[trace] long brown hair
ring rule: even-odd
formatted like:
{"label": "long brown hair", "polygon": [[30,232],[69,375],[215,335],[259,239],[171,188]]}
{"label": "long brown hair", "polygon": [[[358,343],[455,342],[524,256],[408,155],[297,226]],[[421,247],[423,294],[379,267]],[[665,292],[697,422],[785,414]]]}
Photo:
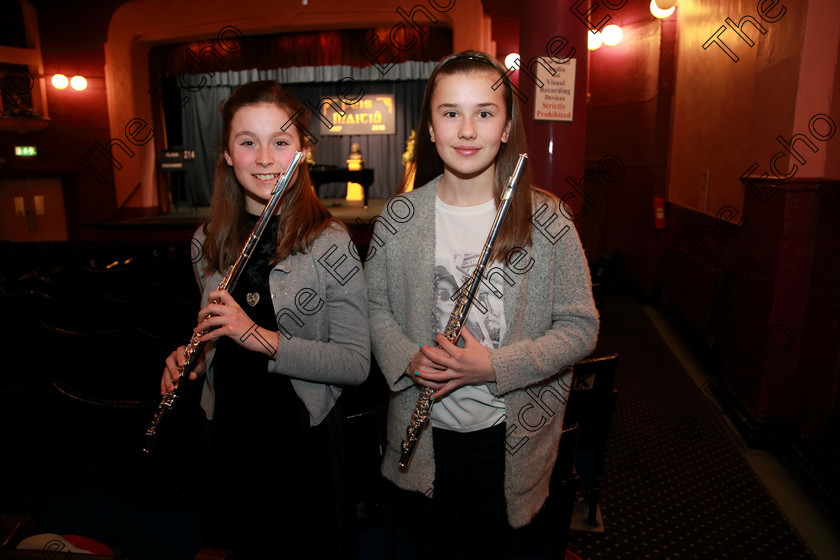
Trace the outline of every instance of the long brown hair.
{"label": "long brown hair", "polygon": [[[228,166],[224,158],[224,153],[228,148],[231,131],[231,122],[236,111],[243,107],[265,103],[275,105],[290,115],[295,115],[303,105],[291,94],[275,81],[266,80],[247,83],[237,88],[221,107],[223,122],[220,142],[217,148],[217,160],[214,178],[210,217],[204,227],[205,238],[205,271],[224,271],[233,263],[247,240],[250,230],[247,223],[243,188],[236,179],[232,167]],[[282,216],[279,227],[277,250],[272,263],[278,262],[293,254],[305,253],[319,235],[331,222],[338,223],[319,199],[312,186],[307,163],[304,159],[299,165],[297,178],[294,183],[289,185],[278,206],[278,213]],[[302,111],[297,122],[307,130],[309,126],[309,111]],[[309,140],[296,129],[302,148],[309,147]]]}
{"label": "long brown hair", "polygon": [[[497,207],[504,189],[515,167],[520,153],[527,153],[527,146],[521,111],[505,76],[506,70],[488,54],[477,51],[463,51],[444,58],[434,68],[426,84],[411,164],[415,171],[414,186],[421,187],[444,172],[444,164],[430,138],[429,127],[431,120],[431,102],[439,77],[443,75],[464,74],[489,71],[497,73],[500,79],[492,86],[500,88],[505,102],[506,118],[510,123],[509,141],[501,144],[495,159],[494,191]],[[491,256],[491,260],[499,260],[513,248],[531,245],[531,175],[526,165],[504,221],[500,226]],[[398,192],[406,192],[406,179],[411,175],[406,173]]]}

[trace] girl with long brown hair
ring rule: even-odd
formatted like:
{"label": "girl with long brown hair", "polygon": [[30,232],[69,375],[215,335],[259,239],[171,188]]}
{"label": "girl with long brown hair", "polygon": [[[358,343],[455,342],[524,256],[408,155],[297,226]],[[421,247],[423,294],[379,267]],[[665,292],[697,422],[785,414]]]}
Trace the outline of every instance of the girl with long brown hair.
{"label": "girl with long brown hair", "polygon": [[[208,463],[196,466],[206,474],[207,486],[202,529],[204,545],[234,550],[237,558],[271,557],[294,541],[310,549],[315,556],[342,558],[347,549],[349,530],[342,492],[341,418],[338,401],[343,386],[361,384],[367,377],[370,362],[366,285],[361,267],[336,268],[349,257],[349,235],[341,223],[332,218],[313,190],[306,164],[302,161],[231,294],[216,288],[244,245],[281,174],[285,172],[295,152],[309,150],[308,142],[291,119],[303,105],[275,81],[258,81],[239,86],[222,106],[223,125],[209,219],[196,233],[193,246],[202,248],[193,263],[203,302],[195,332],[204,332],[205,353],[191,377],[204,376],[201,404],[207,419]],[[172,391],[184,362],[183,347],[169,355],[161,382],[161,392]]]}
{"label": "girl with long brown hair", "polygon": [[[453,308],[455,296],[473,270],[494,219],[500,195],[521,153],[527,151],[520,109],[504,79],[505,69],[486,53],[467,51],[441,59],[429,78],[423,100],[413,160],[415,189],[401,191],[402,204],[411,208],[411,219],[385,228],[386,215],[376,224],[377,252],[366,261],[373,353],[391,390],[387,425],[388,441],[381,472],[393,483],[416,553],[441,558],[499,558],[505,556],[505,542],[514,529],[528,524],[544,503],[558,445],[568,387],[560,383],[560,372],[594,350],[599,325],[586,261],[574,225],[560,212],[559,199],[531,185],[526,167],[493,248],[490,264],[457,345],[450,343],[442,334]],[[421,435],[409,466],[399,469],[400,446],[421,388],[434,389],[430,424]],[[552,237],[533,231],[532,216],[540,209],[554,209],[558,234]],[[528,425],[523,425],[520,414],[538,406],[534,399],[543,399],[553,413],[525,415]]]}

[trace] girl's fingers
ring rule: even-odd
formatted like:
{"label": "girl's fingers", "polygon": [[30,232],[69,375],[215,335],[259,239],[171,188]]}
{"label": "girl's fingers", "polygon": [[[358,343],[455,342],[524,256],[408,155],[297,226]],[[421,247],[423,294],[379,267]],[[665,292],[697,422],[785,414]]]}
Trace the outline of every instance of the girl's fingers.
{"label": "girl's fingers", "polygon": [[450,370],[437,370],[433,371],[419,370],[415,372],[415,376],[427,382],[439,384],[444,384],[459,377],[458,375]]}
{"label": "girl's fingers", "polygon": [[458,387],[454,387],[449,384],[440,386],[442,387],[435,389],[435,391],[430,398],[433,400],[439,400],[454,391]]}
{"label": "girl's fingers", "polygon": [[226,305],[233,301],[232,296],[225,290],[214,290],[208,294],[208,300],[211,302],[218,302],[223,305]]}
{"label": "girl's fingers", "polygon": [[[171,370],[167,367],[164,371],[162,376],[161,385],[161,393],[172,392],[175,388],[175,384],[173,381],[173,374]],[[177,378],[177,373],[175,373],[175,374]]]}
{"label": "girl's fingers", "polygon": [[420,352],[425,360],[422,365],[429,365],[434,368],[439,369],[445,369],[449,367],[448,359],[452,356],[442,348],[433,346],[424,345],[420,347]]}
{"label": "girl's fingers", "polygon": [[194,333],[198,333],[204,331],[206,331],[211,328],[221,326],[227,323],[228,321],[225,315],[213,315],[206,318],[194,328]]}
{"label": "girl's fingers", "polygon": [[198,312],[197,320],[200,325],[205,323],[209,319],[213,317],[226,315],[232,311],[229,307],[217,304],[210,304]]}
{"label": "girl's fingers", "polygon": [[[186,362],[184,354],[185,347],[181,346],[171,353],[165,360],[165,368],[162,375],[161,382],[161,394],[173,391],[176,387],[176,381],[180,378],[180,373]],[[194,379],[192,373],[189,378]]]}
{"label": "girl's fingers", "polygon": [[430,388],[437,391],[442,388],[444,384],[428,380],[428,379],[422,376],[419,372],[415,372],[412,376],[414,379],[415,383],[421,386]]}

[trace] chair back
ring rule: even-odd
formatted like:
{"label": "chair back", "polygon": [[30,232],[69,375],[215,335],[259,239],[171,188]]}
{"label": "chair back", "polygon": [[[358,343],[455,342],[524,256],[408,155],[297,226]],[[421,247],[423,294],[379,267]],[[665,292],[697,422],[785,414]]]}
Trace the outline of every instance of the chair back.
{"label": "chair back", "polygon": [[572,383],[568,402],[565,410],[564,423],[577,423],[580,427],[580,447],[586,448],[595,445],[606,445],[606,440],[612,420],[617,394],[615,387],[615,378],[619,357],[618,353],[584,359],[574,364]]}
{"label": "chair back", "polygon": [[587,498],[588,508],[586,523],[591,527],[599,527],[598,514],[602,477],[604,472],[606,451],[618,394],[615,385],[615,380],[619,357],[618,353],[583,359],[574,365],[569,399],[565,412],[564,423],[576,423],[580,429],[576,460],[576,467],[580,477],[580,486]]}

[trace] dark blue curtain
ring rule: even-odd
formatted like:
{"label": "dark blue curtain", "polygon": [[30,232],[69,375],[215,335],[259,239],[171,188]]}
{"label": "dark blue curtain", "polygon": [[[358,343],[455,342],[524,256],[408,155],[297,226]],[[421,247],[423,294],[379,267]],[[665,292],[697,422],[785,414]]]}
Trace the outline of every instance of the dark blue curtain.
{"label": "dark blue curtain", "polygon": [[[316,164],[345,167],[352,143],[358,143],[364,159],[364,167],[374,170],[375,180],[368,192],[368,198],[388,198],[396,191],[402,172],[402,157],[411,130],[416,128],[426,80],[435,63],[410,62],[395,66],[385,77],[389,80],[376,80],[378,72],[372,68],[364,69],[344,67],[293,68],[270,71],[255,70],[218,73],[198,91],[180,90],[180,95],[188,100],[182,108],[183,147],[196,151],[195,170],[184,175],[186,196],[189,203],[195,206],[210,205],[212,181],[221,127],[220,105],[238,85],[256,80],[276,79],[301,101],[317,107],[323,98],[337,99],[336,84],[342,77],[352,77],[357,85],[365,90],[366,95],[389,93],[394,95],[396,113],[395,134],[381,135],[319,135],[318,118],[313,115],[310,130],[317,139],[314,154]],[[346,183],[324,184],[319,193],[324,198],[345,197]],[[187,77],[186,84],[200,83],[198,76],[193,80]]]}

